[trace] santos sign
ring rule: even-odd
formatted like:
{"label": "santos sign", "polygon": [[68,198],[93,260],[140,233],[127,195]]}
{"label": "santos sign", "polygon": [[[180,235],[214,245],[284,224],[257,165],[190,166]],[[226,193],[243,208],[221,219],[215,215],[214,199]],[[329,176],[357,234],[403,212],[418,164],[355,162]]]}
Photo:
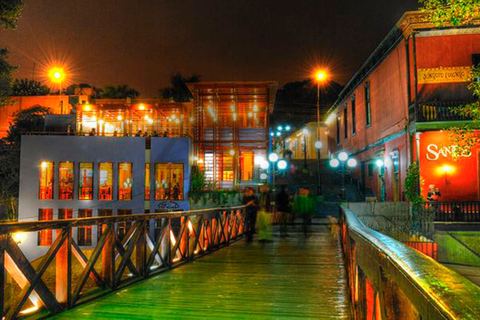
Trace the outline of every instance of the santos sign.
{"label": "santos sign", "polygon": [[[436,161],[441,157],[446,158],[452,155],[456,148],[456,145],[439,147],[438,145],[434,144],[430,144],[427,146],[426,159],[430,161]],[[472,156],[472,152],[468,152],[468,153],[458,156],[461,157],[468,158]]]}

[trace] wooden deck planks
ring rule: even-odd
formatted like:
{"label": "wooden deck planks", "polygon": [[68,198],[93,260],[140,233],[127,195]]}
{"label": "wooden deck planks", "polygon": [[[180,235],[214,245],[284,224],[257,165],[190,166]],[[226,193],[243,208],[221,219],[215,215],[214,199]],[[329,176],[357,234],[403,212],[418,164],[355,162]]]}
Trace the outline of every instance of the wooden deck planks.
{"label": "wooden deck planks", "polygon": [[340,245],[337,240],[332,239],[327,226],[315,226],[312,235],[306,240],[300,232],[293,232],[289,238],[276,238],[274,243],[266,244],[254,243],[248,245],[241,241],[202,259],[127,288],[90,303],[60,314],[54,317],[60,319],[84,319],[88,318],[105,319],[350,319],[350,310],[347,292],[347,283]]}

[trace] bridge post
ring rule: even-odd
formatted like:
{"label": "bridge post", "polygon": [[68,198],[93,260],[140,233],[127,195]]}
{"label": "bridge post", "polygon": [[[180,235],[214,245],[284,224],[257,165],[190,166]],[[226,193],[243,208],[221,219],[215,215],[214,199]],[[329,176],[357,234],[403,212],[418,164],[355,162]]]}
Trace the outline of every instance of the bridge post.
{"label": "bridge post", "polygon": [[140,276],[147,277],[146,266],[146,231],[147,233],[146,224],[146,220],[142,220],[138,226],[140,235],[138,240],[136,244],[136,267],[140,275]]}
{"label": "bridge post", "polygon": [[[67,228],[67,238],[59,250],[55,258],[56,262],[55,277],[56,275],[55,286],[55,293],[57,301],[62,304],[66,304],[69,308],[71,304],[71,277],[72,273],[71,271],[72,263],[71,259],[72,255],[71,246],[71,227],[69,226],[65,228]],[[61,236],[61,229],[57,229],[56,234],[57,238]]]}
{"label": "bridge post", "polygon": [[[114,273],[115,267],[114,263],[115,257],[114,243],[115,231],[115,226],[112,222],[109,235],[107,235],[107,239],[105,244],[102,250],[101,259],[102,259],[102,263],[101,276],[104,283],[109,284],[113,288],[115,287],[114,278]],[[107,228],[107,224],[104,224],[100,227],[102,228],[102,232],[106,232]]]}

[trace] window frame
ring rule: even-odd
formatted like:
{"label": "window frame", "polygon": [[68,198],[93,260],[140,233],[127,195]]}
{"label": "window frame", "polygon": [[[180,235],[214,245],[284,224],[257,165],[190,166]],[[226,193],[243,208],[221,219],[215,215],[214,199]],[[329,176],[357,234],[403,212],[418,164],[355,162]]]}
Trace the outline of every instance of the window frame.
{"label": "window frame", "polygon": [[[114,199],[114,179],[115,181],[114,172],[115,168],[114,167],[114,162],[109,161],[107,162],[99,162],[98,165],[98,188],[97,197],[99,201],[113,201]],[[101,179],[100,170],[101,172],[100,167],[103,164],[110,164],[111,166],[112,177],[111,194],[111,199],[101,199],[100,192],[101,192],[101,188],[100,177]]]}
{"label": "window frame", "polygon": [[[94,200],[94,195],[95,171],[95,163],[93,162],[79,162],[78,165],[78,200],[83,201],[90,201]],[[83,199],[81,196],[82,187],[81,186],[82,177],[81,166],[83,164],[91,164],[92,166],[92,174],[91,199]]]}
{"label": "window frame", "polygon": [[352,123],[352,136],[356,135],[356,97],[354,93],[351,98],[351,105]]}
{"label": "window frame", "polygon": [[343,109],[344,117],[344,140],[348,140],[348,105],[346,104]]}
{"label": "window frame", "polygon": [[176,163],[170,162],[156,162],[154,165],[154,175],[155,189],[154,200],[157,201],[181,201],[185,200],[184,187],[185,187],[184,182],[184,180],[181,181],[182,185],[181,186],[181,198],[179,199],[174,199],[169,196],[168,198],[162,199],[157,198],[157,186],[156,182],[157,172],[157,166],[162,165],[169,165],[167,164],[176,165],[181,165],[182,169],[181,168],[182,176],[183,178],[185,174],[185,164],[182,162],[174,162]]}
{"label": "window frame", "polygon": [[[71,161],[60,161],[58,165],[58,181],[59,179],[58,188],[58,199],[61,200],[74,200],[75,198],[75,163]],[[64,199],[62,198],[61,179],[61,175],[60,173],[62,164],[69,163],[70,163],[72,164],[73,174],[73,178],[71,195],[71,199]]]}
{"label": "window frame", "polygon": [[[60,220],[69,219],[73,219],[73,209],[67,208],[59,208],[58,211],[58,219]],[[62,212],[63,210],[64,214],[66,212],[70,212],[70,214],[68,215],[67,213],[67,217],[68,218],[62,217],[60,216],[60,212]],[[69,218],[68,216],[69,216],[70,216]]]}
{"label": "window frame", "polygon": [[[134,184],[133,169],[133,163],[131,162],[122,161],[124,162],[119,162],[117,167],[118,171],[117,190],[117,197],[118,201],[132,201],[133,199],[133,188]],[[128,199],[121,199],[120,196],[120,185],[121,187],[120,178],[120,168],[122,164],[128,164],[130,165],[131,173],[131,179],[130,194],[130,198]]]}
{"label": "window frame", "polygon": [[364,89],[365,101],[366,122],[366,127],[370,127],[372,123],[371,104],[371,89],[370,82],[366,82]]}
{"label": "window frame", "polygon": [[[39,177],[39,182],[38,187],[39,185],[38,194],[38,200],[54,200],[55,179],[55,162],[53,161],[40,161],[39,166],[39,174],[38,179]],[[51,193],[51,197],[49,198],[42,198],[41,195],[42,194],[41,190],[42,186],[41,187],[42,179],[42,172],[43,168],[42,167],[42,163],[51,163],[52,165],[52,172],[51,177],[52,175],[51,184],[52,182]]]}

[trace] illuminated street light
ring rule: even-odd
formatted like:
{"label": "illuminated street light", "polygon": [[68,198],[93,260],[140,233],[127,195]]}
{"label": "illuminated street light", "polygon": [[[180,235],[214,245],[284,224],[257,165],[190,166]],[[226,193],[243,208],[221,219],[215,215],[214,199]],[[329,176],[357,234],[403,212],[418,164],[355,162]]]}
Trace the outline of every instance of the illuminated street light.
{"label": "illuminated street light", "polygon": [[277,129],[278,131],[282,131],[283,129],[283,127],[282,126],[278,126]]}
{"label": "illuminated street light", "polygon": [[231,149],[230,151],[230,155],[233,156],[234,156],[235,152],[234,149]]}
{"label": "illuminated street light", "polygon": [[315,147],[318,151],[319,150],[323,147],[323,143],[320,141],[316,141],[315,143]]}
{"label": "illuminated street light", "polygon": [[338,159],[343,162],[347,161],[348,157],[348,154],[346,152],[342,152],[338,155]]}
{"label": "illuminated street light", "polygon": [[270,162],[274,163],[278,161],[279,157],[276,153],[271,153],[268,158]]}
{"label": "illuminated street light", "polygon": [[278,138],[279,137],[281,136],[281,132],[277,132],[276,134]]}
{"label": "illuminated street light", "polygon": [[353,168],[357,166],[357,160],[352,158],[350,159],[348,159],[347,163],[348,167]]}
{"label": "illuminated street light", "polygon": [[335,168],[339,167],[340,163],[341,162],[337,159],[331,159],[330,162],[330,166],[334,168]]}
{"label": "illuminated street light", "polygon": [[273,138],[275,136],[274,132],[271,132],[270,134]]}
{"label": "illuminated street light", "polygon": [[54,67],[49,70],[48,75],[52,83],[61,83],[65,78],[66,77],[64,69],[60,67]]}
{"label": "illuminated street light", "polygon": [[287,125],[285,128],[285,132],[286,130],[287,132],[291,130],[291,126]]}
{"label": "illuminated street light", "polygon": [[280,170],[284,170],[286,169],[288,165],[287,161],[282,159],[283,160],[278,161],[278,169]]}
{"label": "illuminated street light", "polygon": [[384,164],[383,160],[379,159],[377,160],[375,161],[377,162],[375,162],[377,166],[378,167],[380,168],[384,166]]}
{"label": "illuminated street light", "polygon": [[260,164],[261,169],[265,170],[269,168],[270,165],[268,161],[265,160],[261,163]]}
{"label": "illuminated street light", "polygon": [[263,180],[267,180],[268,179],[268,175],[266,173],[262,173],[260,176],[260,179]]}

